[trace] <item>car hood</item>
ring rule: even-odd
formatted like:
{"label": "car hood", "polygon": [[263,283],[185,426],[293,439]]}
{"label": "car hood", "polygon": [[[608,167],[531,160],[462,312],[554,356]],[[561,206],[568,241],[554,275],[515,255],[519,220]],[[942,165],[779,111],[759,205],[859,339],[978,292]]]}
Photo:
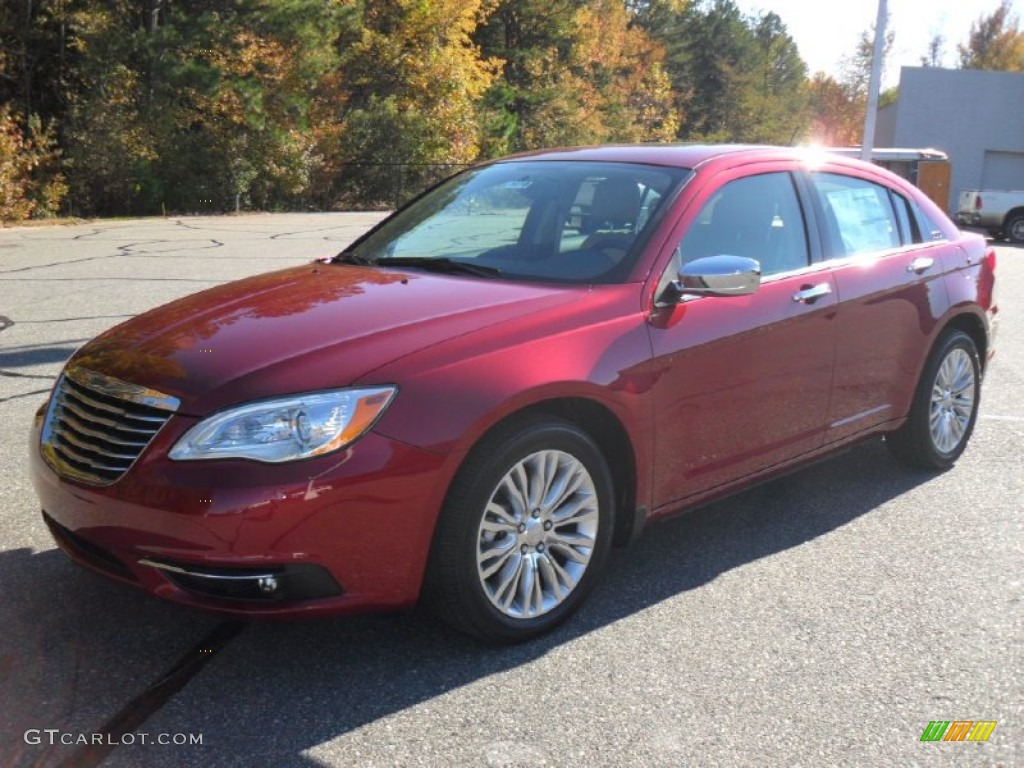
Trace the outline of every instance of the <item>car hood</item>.
{"label": "car hood", "polygon": [[319,263],[251,277],[180,299],[139,316],[108,331],[82,348],[70,363],[177,397],[181,402],[179,413],[199,415],[239,402],[276,395],[345,386],[384,365],[413,352],[476,330],[571,301],[586,289],[536,285],[420,272]]}

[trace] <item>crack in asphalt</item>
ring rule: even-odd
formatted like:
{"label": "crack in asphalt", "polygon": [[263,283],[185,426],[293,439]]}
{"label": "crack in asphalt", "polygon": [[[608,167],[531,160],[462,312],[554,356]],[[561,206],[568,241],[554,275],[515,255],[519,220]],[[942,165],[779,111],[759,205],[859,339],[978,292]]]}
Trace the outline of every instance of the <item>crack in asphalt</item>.
{"label": "crack in asphalt", "polygon": [[47,394],[51,391],[49,387],[44,389],[36,390],[30,392],[22,393],[3,398],[0,398],[0,404],[22,398],[40,394]]}
{"label": "crack in asphalt", "polygon": [[182,282],[212,284],[222,284],[230,281],[226,280],[183,278],[146,278],[124,277],[71,277],[65,278],[0,278],[0,282],[30,281],[35,282],[65,282],[106,281],[153,282]]}
{"label": "crack in asphalt", "polygon": [[134,733],[176,693],[201,671],[206,664],[244,630],[247,623],[235,620],[227,620],[218,625],[198,643],[183,655],[167,672],[131,701],[93,733],[102,734],[101,744],[88,744],[77,749],[59,764],[59,768],[93,768],[103,762],[120,744],[125,735]]}
{"label": "crack in asphalt", "polygon": [[136,253],[131,250],[142,246],[177,242],[172,240],[148,240],[128,243],[116,247],[116,252],[114,253],[50,263],[34,265],[4,270],[0,270],[0,275],[19,273],[41,269],[78,264],[119,257],[146,258],[160,258],[167,255],[195,250],[207,250],[213,248],[223,247],[224,243],[211,238],[205,241],[204,245],[191,244],[154,252],[148,252],[144,251]]}
{"label": "crack in asphalt", "polygon": [[26,374],[0,369],[0,376],[16,378],[34,379],[53,380],[58,377],[55,375],[46,375]]}
{"label": "crack in asphalt", "polygon": [[127,256],[145,256],[150,258],[192,250],[207,250],[224,246],[223,242],[210,238],[203,241],[197,241],[205,244],[200,245],[193,240],[190,245],[175,247],[170,249],[153,252],[149,251],[142,251],[136,252],[131,250],[143,246],[170,243],[179,243],[180,241],[161,239],[138,241],[116,247],[121,254]]}
{"label": "crack in asphalt", "polygon": [[0,274],[12,274],[52,267],[69,265],[107,259],[118,256],[123,254],[116,253],[99,256],[87,257],[79,259],[29,266],[6,270],[0,270]]}
{"label": "crack in asphalt", "polygon": [[[17,322],[20,324],[41,324],[71,322],[105,319],[133,318],[137,314],[117,314],[115,315],[87,316],[67,318],[57,318],[37,320],[23,320]],[[7,318],[0,316],[0,325]],[[4,330],[1,326],[0,330]]]}

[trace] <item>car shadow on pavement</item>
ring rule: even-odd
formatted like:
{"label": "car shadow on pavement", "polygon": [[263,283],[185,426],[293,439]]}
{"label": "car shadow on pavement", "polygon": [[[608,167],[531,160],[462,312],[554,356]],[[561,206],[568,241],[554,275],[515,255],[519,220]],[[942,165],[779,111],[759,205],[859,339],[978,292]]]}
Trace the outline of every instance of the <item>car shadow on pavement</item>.
{"label": "car shadow on pavement", "polygon": [[[323,764],[303,753],[358,728],[463,687],[540,659],[550,652],[680,594],[697,589],[727,572],[831,533],[933,477],[901,468],[878,441],[863,445],[826,462],[686,515],[651,525],[630,548],[614,553],[604,578],[580,613],[554,632],[535,641],[512,647],[492,647],[457,633],[421,612],[305,622],[252,623],[139,730],[203,735],[203,746],[117,746],[102,765],[182,765],[186,764],[310,766]],[[79,570],[55,549],[38,554],[22,549],[0,553],[0,621],[6,629],[0,672],[0,721],[7,744],[0,740],[0,765],[55,765],[69,756],[71,747],[25,747],[22,737],[25,728],[61,728],[96,732],[104,720],[156,680],[219,620],[179,609]]]}
{"label": "car shadow on pavement", "polygon": [[39,346],[28,348],[10,348],[0,353],[0,369],[25,367],[48,364],[63,364],[71,357],[78,348],[77,345],[68,345],[66,341],[58,344]]}
{"label": "car shadow on pavement", "polygon": [[68,748],[26,744],[25,731],[51,729],[92,733],[113,712],[168,669],[207,630],[220,620],[190,612],[113,583],[77,567],[57,548],[39,552],[23,547],[0,552],[0,767],[56,765],[67,756]]}

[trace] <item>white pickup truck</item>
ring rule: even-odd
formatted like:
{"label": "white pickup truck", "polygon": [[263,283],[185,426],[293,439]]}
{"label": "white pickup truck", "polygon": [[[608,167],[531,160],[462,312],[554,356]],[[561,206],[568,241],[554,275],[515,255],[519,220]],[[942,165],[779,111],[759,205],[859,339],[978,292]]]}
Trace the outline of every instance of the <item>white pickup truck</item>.
{"label": "white pickup truck", "polygon": [[1011,242],[1024,244],[1024,191],[970,190],[960,193],[956,217],[958,224],[986,229],[994,237],[1004,237]]}

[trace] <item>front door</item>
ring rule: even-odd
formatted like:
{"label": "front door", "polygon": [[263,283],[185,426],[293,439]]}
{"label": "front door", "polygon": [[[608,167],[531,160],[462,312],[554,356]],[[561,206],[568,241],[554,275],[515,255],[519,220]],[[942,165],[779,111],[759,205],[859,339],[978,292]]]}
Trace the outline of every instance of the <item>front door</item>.
{"label": "front door", "polygon": [[811,266],[805,218],[792,176],[783,171],[723,180],[693,201],[698,210],[682,239],[677,260],[670,270],[696,258],[724,254],[755,258],[762,264],[762,284],[754,294],[735,297],[701,297],[652,312],[649,325],[656,381],[654,385],[655,433],[654,510],[761,471],[822,446],[833,371],[836,288],[828,268]]}

